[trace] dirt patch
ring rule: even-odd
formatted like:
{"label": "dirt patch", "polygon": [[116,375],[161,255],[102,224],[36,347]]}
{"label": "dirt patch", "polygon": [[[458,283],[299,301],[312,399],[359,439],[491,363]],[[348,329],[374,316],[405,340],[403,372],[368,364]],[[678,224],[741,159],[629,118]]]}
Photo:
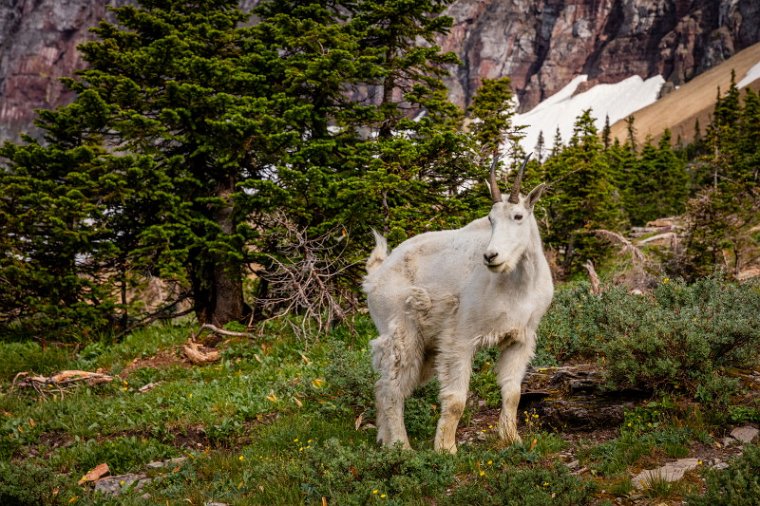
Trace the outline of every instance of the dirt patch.
{"label": "dirt patch", "polygon": [[178,350],[162,350],[152,357],[144,358],[136,358],[125,367],[118,375],[121,379],[125,379],[133,372],[138,369],[147,368],[161,369],[176,366],[187,368],[191,367],[190,363],[180,356]]}

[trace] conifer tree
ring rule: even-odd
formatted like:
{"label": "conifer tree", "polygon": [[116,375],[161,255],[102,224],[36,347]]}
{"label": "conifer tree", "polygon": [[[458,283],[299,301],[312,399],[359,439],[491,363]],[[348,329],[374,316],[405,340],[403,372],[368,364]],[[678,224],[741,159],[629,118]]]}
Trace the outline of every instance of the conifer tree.
{"label": "conifer tree", "polygon": [[611,137],[611,128],[609,120],[609,115],[605,115],[605,121],[604,126],[602,130],[602,142],[605,150],[610,149]]}
{"label": "conifer tree", "polygon": [[[132,274],[159,275],[189,287],[198,320],[221,324],[242,318],[247,312],[242,289],[243,267],[255,258],[263,264],[280,250],[271,215],[283,209],[299,229],[321,233],[337,225],[361,235],[373,227],[401,230],[398,236],[465,220],[471,201],[449,198],[476,176],[461,128],[462,112],[447,100],[440,75],[455,57],[426,42],[450,27],[451,19],[438,15],[448,2],[386,2],[264,1],[256,8],[257,23],[245,27],[247,17],[234,1],[145,0],[115,9],[115,23],[102,22],[95,30],[97,39],[80,48],[89,67],[67,83],[78,94],[71,108],[42,114],[56,157],[88,159],[68,152],[85,144],[95,162],[66,163],[92,195],[92,205],[66,222],[59,235],[71,238],[78,225],[100,239],[72,241],[65,264],[74,281],[84,273],[70,258],[91,257],[92,272],[109,265],[117,274],[103,293],[123,290]],[[30,153],[42,152],[37,144],[5,148],[2,188],[28,173]],[[110,307],[109,317],[131,318],[123,298],[106,296],[92,307]],[[95,289],[74,286],[68,295],[51,297],[52,303],[81,301]],[[362,92],[381,89],[383,99],[374,104]],[[67,175],[39,173],[42,180],[66,181]],[[72,111],[87,106],[89,113],[78,116]]]}
{"label": "conifer tree", "polygon": [[546,162],[547,179],[553,187],[546,204],[549,218],[549,229],[546,236],[546,242],[560,253],[563,268],[568,272],[578,269],[586,259],[599,257],[601,244],[591,233],[594,229],[621,230],[626,226],[627,222],[619,192],[614,186],[601,141],[589,109],[576,119],[573,135],[568,146]]}
{"label": "conifer tree", "polygon": [[696,181],[701,188],[689,203],[687,212],[690,226],[687,235],[685,266],[687,275],[696,276],[708,274],[719,267],[734,275],[738,274],[745,262],[747,254],[760,245],[751,231],[760,223],[760,191],[758,187],[758,159],[757,134],[758,106],[757,95],[751,91],[747,92],[743,105],[733,73],[728,93],[722,96],[718,88],[713,120],[707,127],[704,143],[708,149],[701,150],[694,163],[699,168]]}
{"label": "conifer tree", "polygon": [[544,136],[542,129],[538,135],[537,142],[534,151],[536,154],[536,158],[539,163],[544,161],[545,154],[546,150]]}

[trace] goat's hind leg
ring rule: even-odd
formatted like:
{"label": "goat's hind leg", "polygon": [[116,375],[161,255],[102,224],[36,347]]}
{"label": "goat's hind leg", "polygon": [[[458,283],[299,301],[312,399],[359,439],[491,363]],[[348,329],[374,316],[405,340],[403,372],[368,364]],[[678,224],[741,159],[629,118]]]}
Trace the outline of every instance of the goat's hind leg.
{"label": "goat's hind leg", "polygon": [[441,384],[440,396],[441,408],[441,413],[438,423],[434,443],[434,450],[452,453],[457,453],[456,440],[456,432],[458,424],[465,408],[472,366],[472,354],[468,352],[460,353],[440,353],[437,359],[438,377]]}
{"label": "goat's hind leg", "polygon": [[391,446],[399,441],[404,448],[410,448],[409,442],[404,422],[404,406],[405,400],[413,391],[417,384],[420,375],[421,359],[411,345],[415,336],[411,335],[405,328],[398,326],[391,336],[382,336],[373,342],[373,361],[381,376],[375,386],[378,433],[378,441],[386,446]]}

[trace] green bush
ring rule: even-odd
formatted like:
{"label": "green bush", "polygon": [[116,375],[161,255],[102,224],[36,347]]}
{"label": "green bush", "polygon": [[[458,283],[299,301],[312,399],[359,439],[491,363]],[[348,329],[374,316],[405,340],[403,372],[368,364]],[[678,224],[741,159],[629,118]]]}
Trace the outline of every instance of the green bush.
{"label": "green bush", "polygon": [[302,492],[307,503],[317,503],[325,496],[330,504],[367,504],[382,498],[386,504],[407,504],[411,501],[419,502],[422,497],[431,497],[442,493],[453,481],[455,468],[454,461],[450,456],[431,451],[407,451],[400,448],[384,449],[364,444],[345,445],[336,439],[332,439],[317,447],[304,452],[304,459],[297,464],[299,469],[295,470],[300,476]]}
{"label": "green bush", "polygon": [[478,478],[455,489],[451,495],[444,498],[440,504],[455,505],[469,504],[476,505],[523,505],[538,506],[542,505],[553,506],[575,506],[592,503],[594,486],[591,482],[584,482],[572,475],[566,466],[558,464],[551,468],[542,467],[522,468],[485,469],[478,473]]}
{"label": "green bush", "polygon": [[35,462],[16,462],[0,461],[0,504],[10,506],[39,506],[59,504],[59,499],[53,491],[57,488],[64,485],[65,480],[63,476],[50,473],[49,470]]}
{"label": "green bush", "polygon": [[736,388],[736,382],[721,376],[721,372],[729,368],[752,367],[760,350],[760,328],[757,324],[757,316],[760,312],[760,287],[756,284],[734,284],[715,278],[707,278],[690,285],[665,279],[650,295],[632,295],[623,287],[611,287],[599,295],[591,295],[586,284],[580,284],[558,291],[552,306],[539,328],[539,349],[554,356],[560,361],[597,358],[603,366],[609,385],[620,390],[629,388],[665,392],[685,392],[701,400],[718,406],[726,404],[728,397]]}
{"label": "green bush", "polygon": [[729,468],[725,470],[719,470],[711,469],[706,471],[706,479],[707,487],[704,495],[688,497],[687,503],[692,506],[711,506],[715,505],[734,506],[756,506],[760,497],[760,445],[746,445],[742,455],[731,462]]}
{"label": "green bush", "polygon": [[760,328],[757,324],[757,316],[760,312],[760,291],[756,285],[739,285],[723,282],[715,278],[707,278],[690,285],[678,282],[663,283],[654,292],[652,297],[639,297],[644,311],[638,311],[636,319],[626,319],[625,328],[618,327],[602,348],[606,363],[608,379],[619,388],[652,388],[659,391],[670,391],[682,389],[704,401],[725,405],[728,396],[735,386],[733,381],[714,376],[726,368],[753,366],[760,348]]}

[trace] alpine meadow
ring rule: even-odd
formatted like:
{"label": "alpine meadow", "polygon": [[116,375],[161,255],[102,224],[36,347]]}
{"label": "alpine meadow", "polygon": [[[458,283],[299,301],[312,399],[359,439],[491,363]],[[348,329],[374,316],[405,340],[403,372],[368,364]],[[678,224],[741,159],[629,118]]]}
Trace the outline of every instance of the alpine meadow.
{"label": "alpine meadow", "polygon": [[519,94],[510,76],[483,77],[461,108],[444,84],[465,66],[455,53],[443,50],[439,39],[455,29],[450,0],[207,0],[140,0],[115,4],[78,49],[84,68],[63,80],[73,99],[65,105],[37,110],[34,131],[0,145],[0,505],[136,504],[270,505],[759,505],[760,494],[760,94],[731,71],[729,88],[717,90],[709,121],[695,124],[693,139],[675,138],[668,130],[640,142],[633,115],[627,118],[625,138],[615,138],[609,120],[599,129],[592,108],[576,117],[571,137],[542,131],[531,155],[521,144],[527,126],[516,123]]}

